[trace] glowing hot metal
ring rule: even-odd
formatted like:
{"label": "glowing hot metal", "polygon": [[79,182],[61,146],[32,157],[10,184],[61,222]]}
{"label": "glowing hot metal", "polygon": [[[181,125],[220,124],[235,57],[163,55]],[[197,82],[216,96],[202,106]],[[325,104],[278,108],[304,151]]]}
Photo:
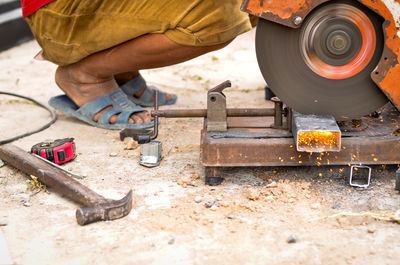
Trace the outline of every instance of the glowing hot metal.
{"label": "glowing hot metal", "polygon": [[334,117],[330,115],[304,115],[297,112],[293,111],[292,126],[292,132],[295,139],[297,151],[302,152],[339,152],[341,149],[341,132]]}

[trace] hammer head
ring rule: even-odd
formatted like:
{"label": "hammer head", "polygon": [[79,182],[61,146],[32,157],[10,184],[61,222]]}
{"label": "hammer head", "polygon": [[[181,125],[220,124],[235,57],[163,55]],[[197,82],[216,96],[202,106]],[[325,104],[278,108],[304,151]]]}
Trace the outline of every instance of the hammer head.
{"label": "hammer head", "polygon": [[84,225],[99,221],[105,221],[118,219],[128,215],[130,213],[132,206],[132,190],[130,190],[128,194],[121,200],[108,200],[101,202],[97,204],[92,207],[86,207],[77,209],[76,214],[76,218],[79,225]]}

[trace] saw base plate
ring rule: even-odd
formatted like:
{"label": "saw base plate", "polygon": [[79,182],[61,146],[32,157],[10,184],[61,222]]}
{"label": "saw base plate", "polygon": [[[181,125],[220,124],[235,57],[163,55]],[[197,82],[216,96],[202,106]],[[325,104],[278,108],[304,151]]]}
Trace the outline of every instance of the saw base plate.
{"label": "saw base plate", "polygon": [[356,165],[362,164],[367,165],[400,164],[400,134],[399,129],[400,113],[390,103],[382,109],[380,117],[363,117],[362,122],[365,129],[361,131],[342,132],[342,148],[341,152],[310,153],[298,152],[295,147],[294,139],[289,131],[266,128],[273,124],[273,117],[236,117],[228,119],[228,130],[225,134],[207,132],[207,119],[204,120],[204,128],[201,134],[201,164],[206,167],[206,178],[218,178],[224,168],[229,167],[291,166]]}

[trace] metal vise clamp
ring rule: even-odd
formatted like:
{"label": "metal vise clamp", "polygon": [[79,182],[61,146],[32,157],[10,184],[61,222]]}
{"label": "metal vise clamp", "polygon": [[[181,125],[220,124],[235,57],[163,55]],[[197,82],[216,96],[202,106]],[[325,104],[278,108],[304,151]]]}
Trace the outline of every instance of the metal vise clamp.
{"label": "metal vise clamp", "polygon": [[[158,137],[158,133],[159,119],[158,114],[152,117],[154,117],[154,122],[153,131],[145,129],[124,129],[120,131],[120,140],[123,141],[126,137],[130,137],[132,138],[140,144],[144,144],[149,143],[153,140],[154,140]],[[159,106],[159,95],[157,90],[155,90],[155,95],[154,110],[158,112]]]}
{"label": "metal vise clamp", "polygon": [[226,100],[226,96],[222,93],[225,88],[231,87],[231,81],[225,81],[225,82],[208,91],[207,98],[207,131],[212,132],[227,132],[227,117]]}

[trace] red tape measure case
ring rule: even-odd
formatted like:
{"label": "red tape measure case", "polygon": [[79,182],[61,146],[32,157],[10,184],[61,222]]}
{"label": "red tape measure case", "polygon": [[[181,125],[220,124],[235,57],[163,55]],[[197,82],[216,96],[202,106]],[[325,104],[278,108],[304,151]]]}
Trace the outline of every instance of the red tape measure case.
{"label": "red tape measure case", "polygon": [[31,153],[34,153],[56,164],[62,164],[72,160],[76,157],[76,150],[74,140],[74,138],[67,138],[63,139],[58,139],[54,141],[50,142],[42,142],[35,145],[31,148]]}

